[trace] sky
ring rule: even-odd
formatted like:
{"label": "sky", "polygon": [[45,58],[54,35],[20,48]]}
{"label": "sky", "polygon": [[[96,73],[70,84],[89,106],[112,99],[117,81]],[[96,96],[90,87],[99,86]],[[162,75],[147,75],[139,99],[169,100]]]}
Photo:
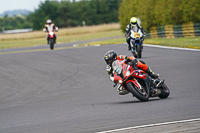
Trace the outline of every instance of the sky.
{"label": "sky", "polygon": [[40,3],[40,2],[44,2],[46,0],[0,0],[0,14],[1,14],[5,11],[9,10],[22,9],[22,10],[25,9],[32,11],[34,11],[34,9],[37,9]]}

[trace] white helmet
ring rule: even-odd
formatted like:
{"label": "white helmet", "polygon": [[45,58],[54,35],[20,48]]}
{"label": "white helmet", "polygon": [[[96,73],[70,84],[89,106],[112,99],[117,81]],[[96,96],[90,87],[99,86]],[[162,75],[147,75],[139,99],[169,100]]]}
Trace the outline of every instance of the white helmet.
{"label": "white helmet", "polygon": [[51,24],[52,22],[49,18],[46,22],[47,24]]}

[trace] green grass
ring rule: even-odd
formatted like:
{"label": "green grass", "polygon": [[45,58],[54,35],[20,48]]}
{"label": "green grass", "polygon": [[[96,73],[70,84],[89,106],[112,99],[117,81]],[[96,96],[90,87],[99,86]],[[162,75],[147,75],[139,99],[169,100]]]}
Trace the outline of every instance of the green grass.
{"label": "green grass", "polygon": [[[110,24],[106,24],[90,26],[79,27],[69,28],[62,28],[57,32],[56,33],[58,37],[57,40],[57,44],[61,43],[74,42],[86,40],[102,38],[109,37],[120,36],[123,34],[120,29],[120,25],[117,23],[112,23]],[[32,32],[25,33],[11,34],[0,34],[0,49],[10,48],[23,47],[28,47],[38,45],[46,45],[47,41],[46,40],[46,33],[42,31],[36,31]]]}
{"label": "green grass", "polygon": [[123,38],[109,39],[108,40],[93,42],[81,44],[78,46],[88,45],[86,46],[99,45],[97,44],[104,45],[117,44],[125,43],[126,41],[125,37]]}
{"label": "green grass", "polygon": [[[118,23],[114,23],[112,24],[108,24],[93,26],[78,27],[72,28],[67,28],[59,29],[59,32],[55,33],[58,35],[57,42],[57,44],[70,42],[74,42],[87,40],[94,39],[112,37],[118,36],[122,36],[122,38],[110,39],[102,41],[88,43],[84,44],[80,44],[79,46],[88,45],[94,45],[99,44],[104,45],[115,44],[126,43],[126,40],[124,36],[124,32],[123,34],[120,29],[120,25]],[[47,41],[46,40],[46,33],[45,33],[41,31],[35,31],[33,32],[26,33],[12,34],[0,34],[0,49],[11,48],[24,47],[28,47],[38,45],[46,45]],[[150,44],[166,46],[174,47],[191,48],[200,49],[200,37],[186,37],[184,38],[179,38],[167,39],[163,38],[153,39],[146,39],[145,37],[144,44]]]}
{"label": "green grass", "polygon": [[[179,38],[167,39],[163,38],[153,39],[146,39],[144,40],[144,44],[149,44],[165,46],[175,47],[188,48],[200,49],[200,37],[189,37],[185,38]],[[107,40],[103,41],[95,42],[83,44],[81,45],[94,45],[99,44],[103,45],[116,44],[126,43],[126,41],[125,36],[124,38],[120,38]]]}
{"label": "green grass", "polygon": [[[112,31],[98,32],[94,34],[95,33],[90,33],[74,35],[58,36],[57,40],[57,44],[61,43],[74,42],[86,40],[92,39],[103,38],[109,37],[120,36],[122,35],[122,32],[119,30],[114,30]],[[43,38],[24,39],[18,39],[4,40],[0,40],[0,49],[10,48],[25,47],[33,46],[38,45],[46,45],[47,41],[46,40],[46,35],[45,33]]]}
{"label": "green grass", "polygon": [[180,38],[164,39],[159,38],[157,39],[145,39],[144,43],[145,42],[147,44],[161,45],[164,46],[176,47],[189,48],[200,49],[200,37],[183,37],[185,38]]}

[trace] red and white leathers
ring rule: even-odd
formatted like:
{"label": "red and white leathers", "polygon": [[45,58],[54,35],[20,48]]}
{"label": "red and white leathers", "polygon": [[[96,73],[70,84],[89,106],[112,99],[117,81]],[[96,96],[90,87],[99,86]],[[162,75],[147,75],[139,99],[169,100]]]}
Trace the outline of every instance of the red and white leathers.
{"label": "red and white leathers", "polygon": [[50,32],[56,30],[54,31],[58,31],[58,27],[53,24],[55,23],[50,23],[52,24],[45,24],[45,28],[42,30],[45,32]]}
{"label": "red and white leathers", "polygon": [[[46,35],[47,40],[47,44],[49,39],[48,37],[48,33],[50,32],[52,32],[55,31],[53,30],[58,31],[58,27],[53,24],[55,23],[48,23],[50,24],[45,24],[45,28],[42,30],[45,32],[47,32],[47,37]],[[55,41],[56,43],[56,39],[57,37],[55,33],[55,35]]]}

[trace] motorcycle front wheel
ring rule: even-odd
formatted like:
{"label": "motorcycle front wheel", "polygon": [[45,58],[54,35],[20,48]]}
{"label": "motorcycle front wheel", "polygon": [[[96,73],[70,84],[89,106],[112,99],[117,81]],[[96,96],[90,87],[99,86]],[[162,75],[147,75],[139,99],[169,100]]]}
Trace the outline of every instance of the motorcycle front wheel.
{"label": "motorcycle front wheel", "polygon": [[141,58],[142,56],[142,49],[140,44],[138,44],[137,46],[137,50],[136,48],[138,54],[138,58]]}
{"label": "motorcycle front wheel", "polygon": [[53,50],[54,48],[54,40],[52,38],[50,41],[50,49]]}
{"label": "motorcycle front wheel", "polygon": [[132,82],[128,82],[127,85],[126,84],[128,90],[138,99],[143,102],[150,100],[149,99],[149,95],[145,89],[139,89],[135,88]]}

